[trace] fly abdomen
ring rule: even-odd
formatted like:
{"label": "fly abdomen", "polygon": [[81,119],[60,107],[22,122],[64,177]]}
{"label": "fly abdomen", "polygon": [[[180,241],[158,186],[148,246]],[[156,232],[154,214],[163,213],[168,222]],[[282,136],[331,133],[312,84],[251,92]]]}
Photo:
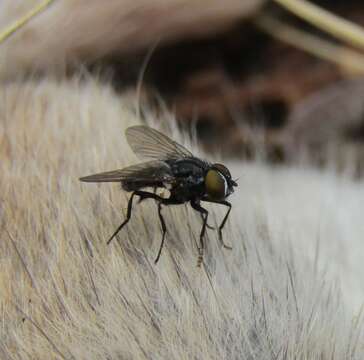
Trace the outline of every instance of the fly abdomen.
{"label": "fly abdomen", "polygon": [[122,180],[121,183],[122,189],[128,192],[130,192],[142,189],[143,188],[151,187],[153,188],[160,187],[164,187],[162,182],[149,181],[127,180]]}

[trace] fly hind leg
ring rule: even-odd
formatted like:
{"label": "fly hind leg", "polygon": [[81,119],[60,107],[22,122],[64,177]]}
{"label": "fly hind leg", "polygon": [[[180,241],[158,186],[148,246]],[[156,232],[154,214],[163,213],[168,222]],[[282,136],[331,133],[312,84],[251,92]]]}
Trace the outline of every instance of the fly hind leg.
{"label": "fly hind leg", "polygon": [[133,192],[128,202],[127,213],[126,218],[119,226],[112,235],[107,242],[107,245],[111,244],[110,243],[113,239],[130,220],[131,216],[133,201],[134,196],[137,195],[137,191]]}
{"label": "fly hind leg", "polygon": [[122,222],[112,235],[107,242],[108,246],[113,239],[129,221],[131,217],[132,210],[133,204],[133,200],[135,196],[139,196],[141,202],[142,201],[149,198],[150,198],[154,199],[158,201],[164,201],[165,199],[153,193],[151,193],[144,191],[140,191],[138,190],[133,192],[130,198],[128,203],[126,219]]}
{"label": "fly hind leg", "polygon": [[159,202],[158,205],[158,214],[160,221],[162,229],[162,238],[159,250],[156,258],[154,262],[156,264],[158,263],[162,250],[163,249],[166,232],[166,227],[164,219],[161,212],[162,204],[162,202]]}

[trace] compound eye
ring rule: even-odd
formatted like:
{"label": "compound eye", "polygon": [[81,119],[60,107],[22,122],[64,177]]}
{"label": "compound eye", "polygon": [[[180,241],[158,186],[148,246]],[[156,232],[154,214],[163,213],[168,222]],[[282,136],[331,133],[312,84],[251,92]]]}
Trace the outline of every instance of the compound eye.
{"label": "compound eye", "polygon": [[207,173],[205,179],[205,185],[206,191],[208,195],[211,199],[218,200],[224,199],[226,197],[227,193],[227,182],[225,178],[219,171],[212,169],[210,169]]}
{"label": "compound eye", "polygon": [[222,164],[216,163],[217,164],[213,164],[213,168],[215,168],[217,170],[227,178],[230,179],[231,177],[230,171],[229,171],[227,167]]}

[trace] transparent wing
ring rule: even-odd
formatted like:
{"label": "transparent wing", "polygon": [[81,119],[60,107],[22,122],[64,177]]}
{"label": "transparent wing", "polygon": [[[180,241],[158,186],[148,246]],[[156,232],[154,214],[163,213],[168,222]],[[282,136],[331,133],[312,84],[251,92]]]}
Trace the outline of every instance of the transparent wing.
{"label": "transparent wing", "polygon": [[165,135],[156,130],[146,126],[132,126],[127,129],[125,133],[128,142],[133,151],[140,159],[161,160],[175,160],[188,157],[193,157],[193,154],[183,146],[172,140]]}
{"label": "transparent wing", "polygon": [[165,183],[165,182],[170,183],[174,178],[171,171],[170,167],[165,163],[161,161],[152,161],[130,166],[123,169],[99,173],[84,177],[82,177],[78,180],[85,182],[121,182],[150,183],[156,183],[160,182]]}

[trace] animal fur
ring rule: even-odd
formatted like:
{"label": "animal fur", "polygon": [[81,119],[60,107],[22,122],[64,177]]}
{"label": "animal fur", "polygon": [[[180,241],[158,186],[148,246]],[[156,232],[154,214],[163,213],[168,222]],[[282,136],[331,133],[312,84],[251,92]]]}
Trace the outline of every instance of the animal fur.
{"label": "animal fur", "polygon": [[[211,36],[228,28],[258,11],[265,0],[209,0],[209,7],[200,1],[174,0],[163,1],[137,0],[110,0],[106,1],[92,0],[55,0],[51,6],[8,39],[0,54],[0,77],[7,78],[21,75],[27,72],[49,69],[62,69],[65,65],[88,62],[110,55],[132,53],[138,51],[146,52],[156,45],[183,39]],[[20,1],[0,0],[0,31],[24,15],[41,0]]]}
{"label": "animal fur", "polygon": [[[123,133],[126,127],[139,122],[128,99],[118,96],[107,86],[93,79],[59,81],[49,80],[0,84],[0,235],[0,304],[1,308],[0,359],[312,359],[363,359],[363,334],[360,308],[364,297],[362,260],[364,253],[362,220],[364,193],[361,184],[328,171],[320,172],[303,168],[271,168],[261,163],[226,162],[235,177],[239,178],[239,187],[232,197],[233,211],[225,231],[225,241],[233,246],[232,252],[221,248],[215,230],[208,230],[204,266],[197,269],[197,243],[202,220],[187,206],[177,206],[164,209],[168,232],[165,247],[157,267],[153,263],[161,237],[155,202],[147,201],[137,205],[132,219],[109,247],[105,242],[124,217],[128,195],[115,184],[90,185],[78,182],[79,176],[129,165],[137,161],[127,144]],[[212,216],[210,223],[219,224],[224,210],[209,205]],[[157,127],[151,113],[146,122]],[[171,135],[177,140],[183,140],[176,130]]]}

